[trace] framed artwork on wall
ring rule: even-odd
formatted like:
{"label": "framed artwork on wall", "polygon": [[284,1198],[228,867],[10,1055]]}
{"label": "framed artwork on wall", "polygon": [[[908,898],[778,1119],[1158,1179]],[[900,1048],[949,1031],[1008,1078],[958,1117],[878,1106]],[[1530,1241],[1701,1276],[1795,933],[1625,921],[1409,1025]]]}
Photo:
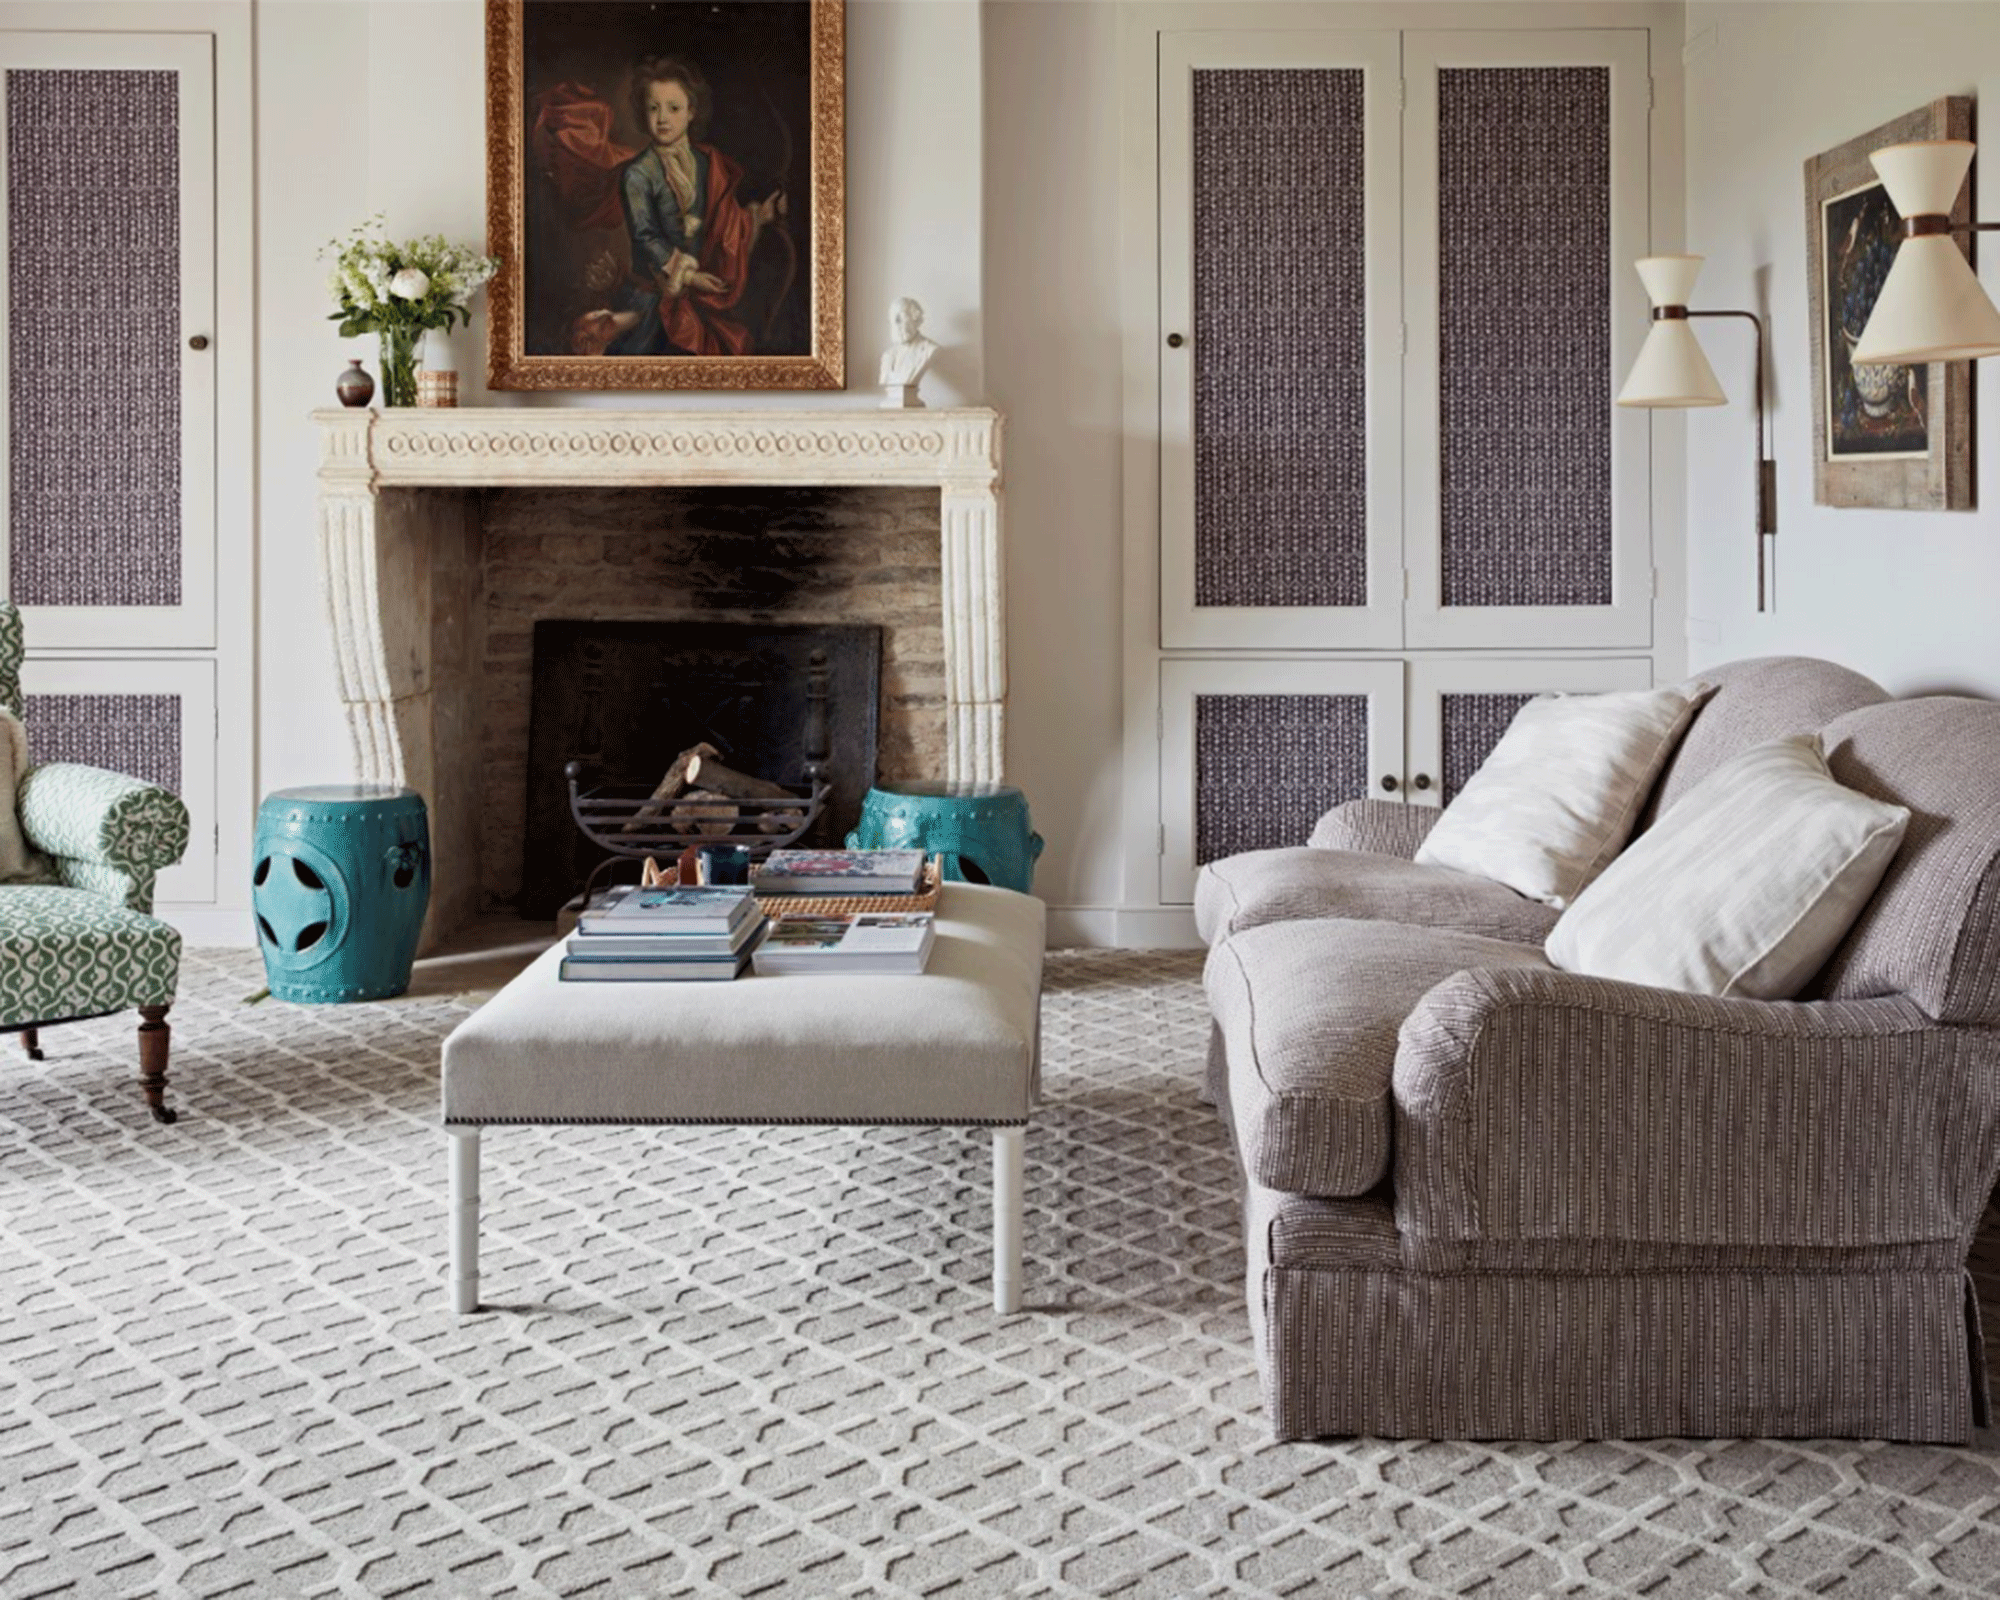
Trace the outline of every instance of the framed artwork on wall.
{"label": "framed artwork on wall", "polygon": [[502,262],[490,289],[489,386],[517,390],[703,389],[708,390],[836,389],[844,386],[844,0],[486,0],[488,250]]}
{"label": "framed artwork on wall", "polygon": [[[1972,100],[1950,96],[1907,114],[1805,162],[1805,186],[1812,357],[1815,503],[1844,507],[1959,510],[1973,505],[1970,362],[1909,366],[1853,363],[1848,355],[1866,323],[1902,237],[1901,222],[1869,159],[1870,152],[1902,142],[1971,138]],[[1969,183],[1959,196],[1952,220],[1969,220]],[[1959,236],[1969,252],[1971,235]]]}

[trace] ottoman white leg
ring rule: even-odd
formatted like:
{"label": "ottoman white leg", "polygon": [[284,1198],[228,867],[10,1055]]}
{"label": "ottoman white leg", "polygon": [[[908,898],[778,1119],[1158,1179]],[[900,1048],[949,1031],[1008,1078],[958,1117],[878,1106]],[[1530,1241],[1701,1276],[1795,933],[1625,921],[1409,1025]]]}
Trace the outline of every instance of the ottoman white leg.
{"label": "ottoman white leg", "polygon": [[1022,1258],[1024,1129],[1004,1126],[993,1131],[993,1287],[995,1311],[1004,1315],[1020,1310]]}
{"label": "ottoman white leg", "polygon": [[480,1130],[476,1127],[447,1127],[450,1153],[449,1161],[450,1235],[449,1247],[452,1308],[455,1314],[468,1314],[478,1309],[480,1181]]}

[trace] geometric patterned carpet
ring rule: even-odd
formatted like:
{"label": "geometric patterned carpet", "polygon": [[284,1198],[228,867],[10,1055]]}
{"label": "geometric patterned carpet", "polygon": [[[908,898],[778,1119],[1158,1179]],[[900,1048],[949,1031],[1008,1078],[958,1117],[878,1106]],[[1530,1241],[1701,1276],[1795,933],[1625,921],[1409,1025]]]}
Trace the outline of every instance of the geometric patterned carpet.
{"label": "geometric patterned carpet", "polygon": [[[0,1048],[0,1595],[369,1595],[1868,1596],[1995,1593],[2000,1576],[2000,1436],[1960,1449],[1849,1442],[1659,1441],[1565,1446],[1361,1441],[1273,1445],[1263,1429],[1243,1307],[1233,1164],[1213,1114],[1194,1097],[1206,1039],[1195,955],[1084,951],[1051,957],[1044,1027],[1046,1101],[1028,1137],[1025,1312],[996,1320],[989,1303],[989,1168],[984,1134],[920,1129],[494,1129],[485,1140],[484,1314],[452,1318],[442,1280],[444,1140],[435,1123],[437,1045],[479,997],[442,984],[389,1003],[313,1009],[243,1000],[263,984],[254,955],[191,951],[174,1020],[174,1128],[153,1125],[131,1085],[131,1031],[120,1021],[50,1030],[40,1068]],[[2000,1216],[1981,1247],[1987,1329],[2000,1331]]]}

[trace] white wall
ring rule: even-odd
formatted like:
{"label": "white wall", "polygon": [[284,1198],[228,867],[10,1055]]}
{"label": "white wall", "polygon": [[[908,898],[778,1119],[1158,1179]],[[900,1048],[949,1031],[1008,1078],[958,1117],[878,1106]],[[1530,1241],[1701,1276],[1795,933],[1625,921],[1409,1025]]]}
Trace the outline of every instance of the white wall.
{"label": "white wall", "polygon": [[[1685,72],[1689,249],[1708,255],[1699,292],[1701,304],[1755,308],[1769,315],[1780,531],[1775,544],[1775,609],[1760,617],[1754,609],[1748,341],[1715,324],[1702,337],[1733,404],[1691,414],[1687,424],[1691,667],[1776,651],[1820,655],[1854,666],[1899,693],[1948,688],[2000,695],[2000,512],[1994,509],[2000,472],[2000,407],[1993,390],[1996,362],[1975,363],[1975,382],[1988,390],[1975,409],[1982,510],[1952,513],[1843,509],[1813,505],[1810,359],[1803,163],[1814,155],[1946,94],[1977,94],[1985,124],[2000,105],[2000,6],[1903,0],[1887,3],[1690,4]],[[1994,235],[1978,246],[1988,292],[2000,291]],[[1976,216],[2000,218],[2000,182],[1988,176]]]}
{"label": "white wall", "polygon": [[[350,353],[374,361],[374,340],[341,342],[330,323],[321,246],[379,210],[393,235],[436,231],[472,243],[485,234],[483,9],[478,0],[259,0],[257,18],[261,428],[261,789],[344,779],[352,769],[319,591],[314,510],[316,443],[308,412],[332,403],[332,384]],[[927,331],[947,345],[925,382],[932,404],[983,400],[980,27],[977,0],[849,0],[847,95],[847,327],[850,383],[871,390],[890,299],[910,293],[927,306]],[[450,339],[464,404],[661,406],[716,404],[716,395],[498,395],[483,389],[486,320],[478,303],[472,328]],[[871,406],[875,395],[729,395],[730,404]]]}

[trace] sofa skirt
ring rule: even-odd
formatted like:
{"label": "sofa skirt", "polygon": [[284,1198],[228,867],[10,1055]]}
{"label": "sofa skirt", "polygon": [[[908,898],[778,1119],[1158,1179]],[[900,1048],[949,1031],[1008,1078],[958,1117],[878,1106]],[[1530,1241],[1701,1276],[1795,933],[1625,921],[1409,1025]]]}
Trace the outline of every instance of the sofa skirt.
{"label": "sofa skirt", "polygon": [[1986,1370],[1971,1279],[1957,1266],[1855,1271],[1758,1267],[1581,1273],[1413,1270],[1397,1261],[1388,1201],[1312,1202],[1309,1232],[1294,1214],[1289,1233],[1255,1190],[1249,1198],[1248,1300],[1267,1413],[1279,1439],[1364,1435],[1411,1438],[1556,1440],[1663,1437],[1858,1437],[1963,1443],[1988,1415]]}

